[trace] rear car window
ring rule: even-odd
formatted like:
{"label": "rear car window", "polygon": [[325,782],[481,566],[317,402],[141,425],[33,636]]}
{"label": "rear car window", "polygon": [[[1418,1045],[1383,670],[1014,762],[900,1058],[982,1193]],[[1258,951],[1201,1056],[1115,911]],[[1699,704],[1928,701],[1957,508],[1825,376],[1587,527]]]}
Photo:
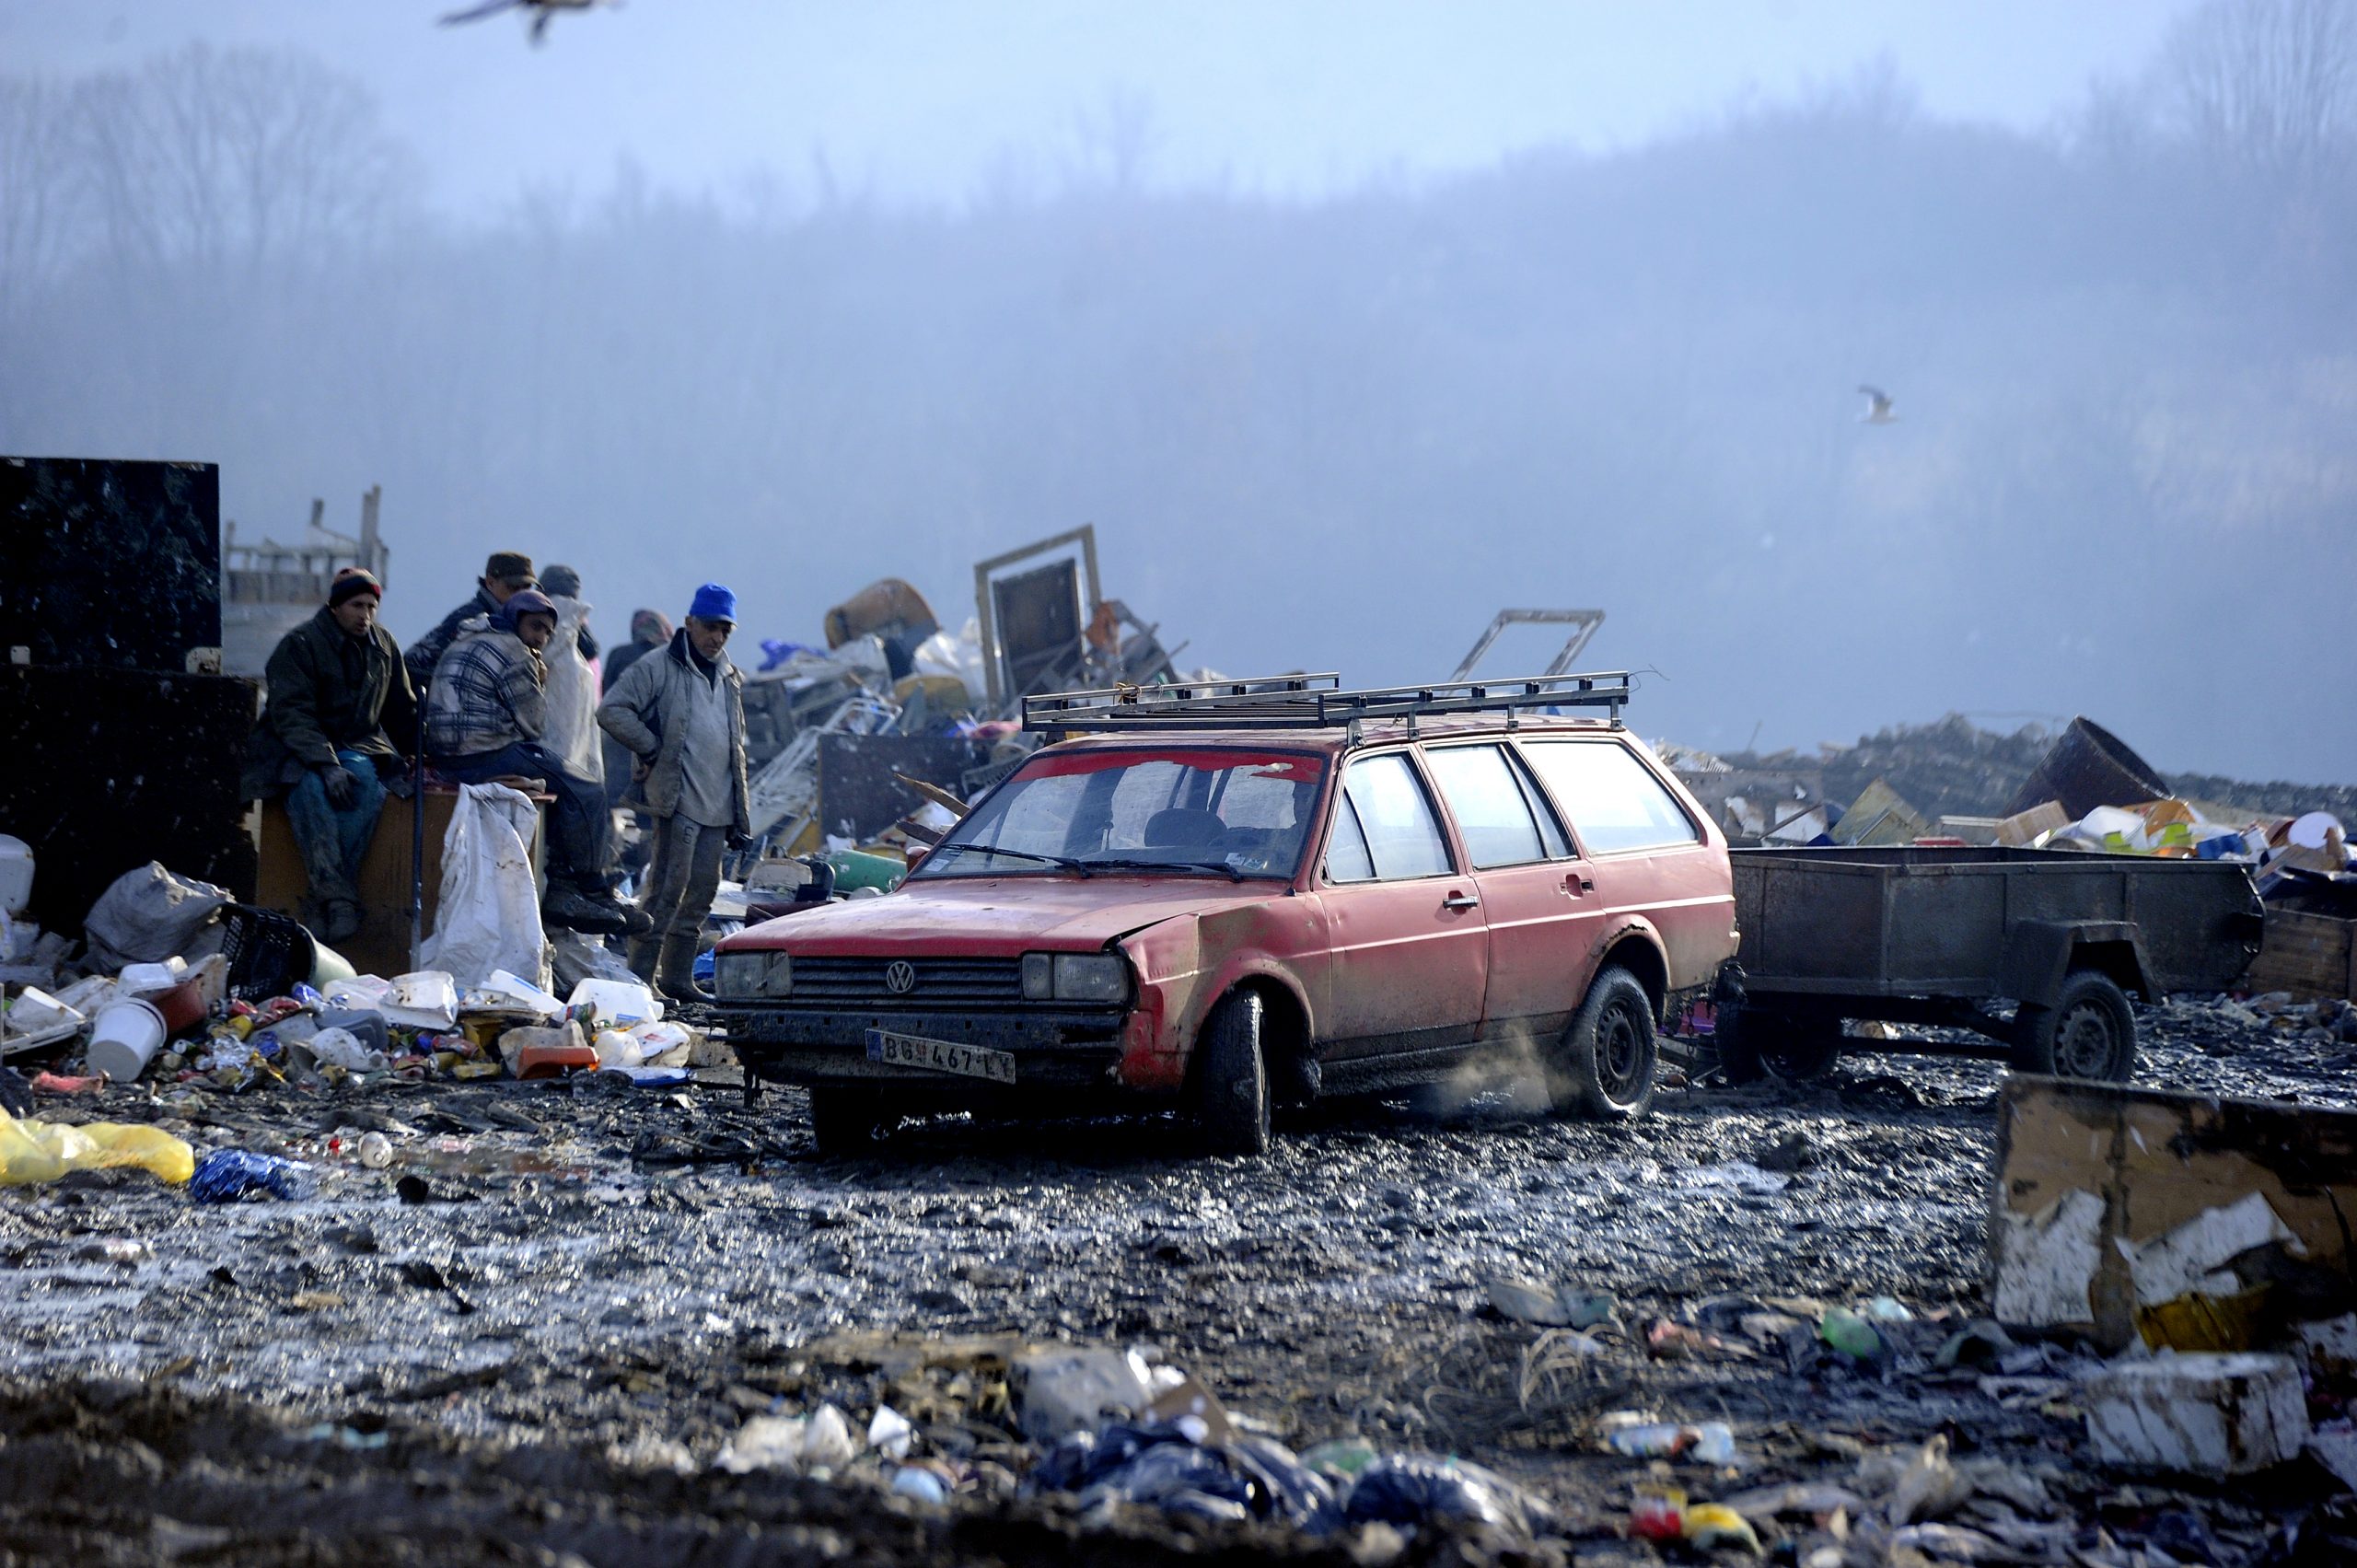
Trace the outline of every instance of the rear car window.
{"label": "rear car window", "polygon": [[[1445,874],[1452,869],[1446,842],[1428,798],[1408,758],[1400,753],[1387,753],[1358,760],[1345,772],[1343,796],[1337,807],[1337,842],[1345,837],[1341,823],[1344,812],[1349,813],[1362,836],[1374,877],[1383,879],[1403,879]],[[1348,880],[1336,871],[1329,856],[1329,876]]]}
{"label": "rear car window", "polygon": [[1590,854],[1700,842],[1701,833],[1662,784],[1626,749],[1610,741],[1526,741],[1525,753]]}
{"label": "rear car window", "polygon": [[1458,746],[1428,750],[1425,757],[1456,820],[1473,867],[1479,869],[1527,864],[1545,858],[1538,828],[1506,756],[1497,746]]}

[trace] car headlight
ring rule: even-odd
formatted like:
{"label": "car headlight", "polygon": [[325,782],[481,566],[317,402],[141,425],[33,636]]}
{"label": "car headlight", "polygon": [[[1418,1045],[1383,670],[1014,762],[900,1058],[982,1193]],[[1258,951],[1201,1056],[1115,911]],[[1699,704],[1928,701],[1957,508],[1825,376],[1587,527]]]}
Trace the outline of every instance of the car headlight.
{"label": "car headlight", "polygon": [[723,998],[787,997],[792,992],[792,956],[784,951],[754,951],[717,953],[714,971],[716,993]]}
{"label": "car headlight", "polygon": [[1127,1002],[1130,990],[1128,966],[1123,958],[1114,954],[1059,954],[1052,956],[1053,990],[1056,1000],[1100,1003]]}

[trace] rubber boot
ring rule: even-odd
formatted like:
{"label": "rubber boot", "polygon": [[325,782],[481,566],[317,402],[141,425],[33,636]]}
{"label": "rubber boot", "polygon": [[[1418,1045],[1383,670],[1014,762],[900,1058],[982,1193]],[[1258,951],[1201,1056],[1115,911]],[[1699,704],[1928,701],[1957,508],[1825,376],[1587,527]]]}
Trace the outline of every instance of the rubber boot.
{"label": "rubber boot", "polygon": [[668,935],[662,939],[654,984],[668,1000],[680,1005],[709,1005],[714,999],[712,994],[698,984],[691,970],[700,947],[697,935],[691,934],[686,935]]}
{"label": "rubber boot", "polygon": [[651,985],[655,984],[662,939],[654,935],[632,937],[627,945],[626,962],[629,969],[642,981]]}

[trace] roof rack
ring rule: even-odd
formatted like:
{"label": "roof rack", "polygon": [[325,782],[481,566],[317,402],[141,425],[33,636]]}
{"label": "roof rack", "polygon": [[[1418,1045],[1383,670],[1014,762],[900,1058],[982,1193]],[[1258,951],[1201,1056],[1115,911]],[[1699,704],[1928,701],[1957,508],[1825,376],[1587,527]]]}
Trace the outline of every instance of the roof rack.
{"label": "roof rack", "polygon": [[1022,728],[1058,738],[1074,733],[1195,728],[1312,729],[1349,726],[1354,736],[1363,721],[1406,719],[1411,734],[1418,718],[1504,712],[1511,722],[1524,711],[1603,707],[1616,725],[1631,691],[1628,671],[1473,680],[1344,691],[1336,673],[1146,687],[1129,686],[1027,697],[1022,702]]}

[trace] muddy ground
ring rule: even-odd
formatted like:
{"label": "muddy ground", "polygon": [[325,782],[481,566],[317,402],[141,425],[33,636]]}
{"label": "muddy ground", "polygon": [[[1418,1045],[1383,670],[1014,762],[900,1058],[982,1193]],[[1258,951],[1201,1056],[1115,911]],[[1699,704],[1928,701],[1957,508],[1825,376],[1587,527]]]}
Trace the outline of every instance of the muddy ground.
{"label": "muddy ground", "polygon": [[[923,1372],[897,1343],[931,1335],[1143,1345],[1295,1447],[1346,1434],[1492,1465],[1555,1504],[1558,1538],[1533,1547],[1423,1532],[1399,1561],[1654,1561],[1655,1548],[1620,1538],[1634,1484],[1671,1479],[1699,1500],[1785,1480],[1840,1479],[1933,1439],[2035,1478],[2049,1505],[2015,1500],[2017,1561],[2241,1562],[2327,1490],[2319,1471],[2218,1491],[2132,1486],[2092,1469],[2069,1399],[2070,1346],[2026,1346],[2003,1367],[1935,1368],[1931,1353],[1982,1307],[1996,1065],[1936,1058],[1857,1056],[1820,1085],[1672,1089],[1643,1123],[1615,1128],[1529,1116],[1498,1095],[1446,1114],[1399,1102],[1355,1104],[1296,1120],[1262,1163],[1197,1159],[1175,1119],[912,1127],[874,1159],[819,1159],[795,1094],[772,1090],[752,1109],[725,1073],[690,1090],[647,1091],[605,1079],[152,1100],[142,1088],[45,1102],[57,1119],[159,1121],[201,1146],[284,1150],[319,1162],[315,1197],[205,1207],[139,1173],[100,1171],[0,1195],[0,1557],[21,1562],[1147,1562],[1284,1554],[1379,1562],[1402,1548],[1380,1529],[1306,1543],[1268,1529],[1203,1530],[1139,1512],[1012,1495],[1035,1454],[1005,1428],[984,1350]],[[2180,1004],[2143,1014],[2145,1084],[2346,1107],[2357,1046],[2281,1030],[2234,1007]],[[920,1445],[967,1479],[947,1509],[885,1495],[868,1460],[832,1482],[710,1469],[749,1415],[841,1402],[859,1426],[886,1394],[918,1409]],[[1594,1418],[1622,1408],[1733,1426],[1742,1468],[1660,1467],[1599,1452]],[[1884,1363],[1859,1365],[1739,1323],[1889,1295],[1912,1312]],[[1503,1274],[1612,1295],[1618,1313],[1592,1356],[1494,1312],[1485,1284]],[[397,1161],[379,1172],[328,1147],[361,1129],[389,1133]],[[1647,1347],[1662,1318],[1723,1341],[1681,1357]]]}

